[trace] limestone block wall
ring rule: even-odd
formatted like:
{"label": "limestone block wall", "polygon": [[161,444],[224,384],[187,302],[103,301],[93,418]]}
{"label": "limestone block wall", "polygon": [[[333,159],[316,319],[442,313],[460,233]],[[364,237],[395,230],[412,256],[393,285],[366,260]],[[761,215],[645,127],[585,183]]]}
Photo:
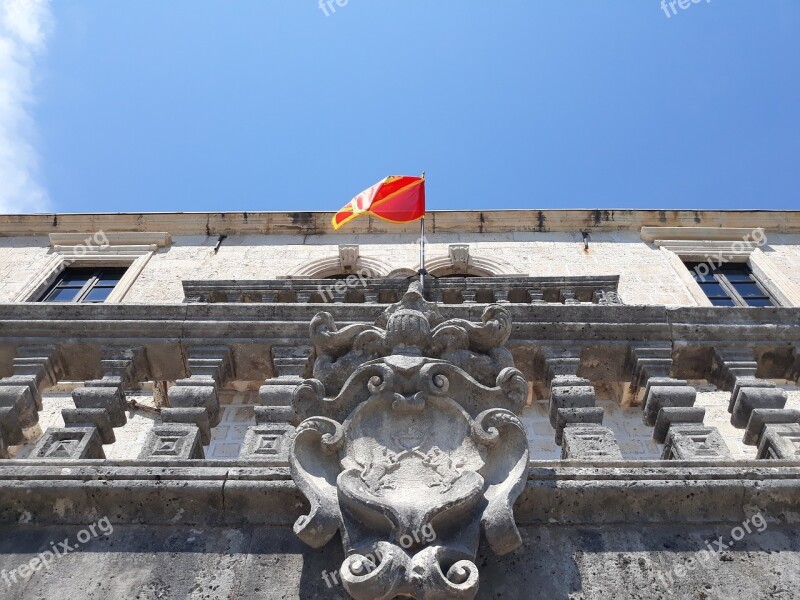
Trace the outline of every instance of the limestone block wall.
{"label": "limestone block wall", "polygon": [[[359,244],[361,255],[384,262],[389,270],[417,268],[419,250],[413,235],[357,235],[351,236],[235,236],[227,238],[215,254],[216,237],[175,237],[172,246],[161,250],[152,258],[124,300],[125,303],[172,303],[184,300],[181,281],[185,279],[270,279],[284,277],[300,265],[338,256],[338,243]],[[578,235],[564,234],[513,233],[509,234],[433,234],[428,237],[427,254],[429,259],[446,256],[451,243],[469,244],[471,255],[491,258],[504,264],[506,269],[521,275],[564,276],[621,275],[620,295],[627,304],[662,304],[674,306],[695,306],[696,302],[661,251],[641,241],[637,233],[600,233],[593,236],[589,251],[585,252]]]}
{"label": "limestone block wall", "polygon": [[37,274],[43,271],[50,256],[50,248],[49,239],[45,236],[33,236],[29,237],[0,237],[0,302],[11,302],[28,282],[35,278]]}
{"label": "limestone block wall", "polygon": [[779,268],[780,272],[796,285],[800,286],[800,235],[794,234],[769,234],[768,237],[769,246],[765,251],[770,260]]}
{"label": "limestone block wall", "polygon": [[[179,303],[183,301],[182,280],[246,279],[271,279],[285,277],[301,266],[312,262],[338,257],[338,244],[359,244],[360,255],[382,262],[387,270],[416,269],[418,261],[417,236],[409,234],[307,235],[231,235],[223,241],[217,251],[218,236],[194,235],[172,236],[172,243],[154,254],[122,301],[126,303]],[[676,306],[693,306],[697,304],[665,252],[641,240],[639,231],[593,232],[588,252],[584,250],[579,233],[514,232],[510,233],[428,234],[427,257],[431,259],[447,256],[449,244],[469,244],[471,256],[488,258],[503,266],[506,272],[530,276],[620,275],[620,296],[625,303]],[[46,236],[0,237],[0,302],[12,302],[24,287],[42,273],[53,254]],[[800,235],[771,234],[764,250],[766,258],[795,285],[800,285]]]}

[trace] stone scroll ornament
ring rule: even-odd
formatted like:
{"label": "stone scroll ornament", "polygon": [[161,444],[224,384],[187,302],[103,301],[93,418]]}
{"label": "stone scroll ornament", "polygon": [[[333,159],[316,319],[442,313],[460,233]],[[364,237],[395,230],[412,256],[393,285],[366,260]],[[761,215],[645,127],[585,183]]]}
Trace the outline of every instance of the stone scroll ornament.
{"label": "stone scroll ornament", "polygon": [[310,512],[295,522],[295,533],[311,547],[322,547],[340,531],[346,557],[340,568],[341,583],[356,600],[375,600],[399,597],[422,599],[472,599],[478,591],[479,575],[475,560],[482,530],[494,552],[504,555],[522,545],[513,514],[513,504],[525,486],[528,467],[528,442],[518,416],[527,397],[527,382],[513,364],[511,353],[503,346],[512,330],[509,314],[499,306],[488,306],[480,324],[458,319],[444,320],[435,305],[424,300],[419,283],[413,283],[400,302],[389,307],[374,325],[358,324],[337,329],[330,314],[319,312],[310,325],[316,353],[313,379],[306,380],[293,391],[293,406],[298,425],[290,453],[291,476],[310,503]]}

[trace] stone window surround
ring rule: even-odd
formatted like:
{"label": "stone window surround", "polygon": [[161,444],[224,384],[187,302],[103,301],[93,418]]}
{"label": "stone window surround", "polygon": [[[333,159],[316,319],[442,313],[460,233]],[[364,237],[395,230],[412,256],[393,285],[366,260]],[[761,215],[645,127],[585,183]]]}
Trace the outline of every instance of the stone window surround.
{"label": "stone window surround", "polygon": [[[705,262],[711,260],[713,265],[720,261],[747,264],[759,282],[782,307],[800,307],[800,288],[786,277],[772,262],[766,253],[755,242],[748,244],[743,241],[761,239],[768,243],[768,237],[763,228],[661,227],[642,227],[641,238],[646,242],[651,243],[665,253],[670,264],[698,306],[713,306],[710,301],[685,266],[685,262]],[[738,242],[740,246],[733,247]]]}
{"label": "stone window surround", "polygon": [[[46,264],[25,286],[14,298],[13,302],[36,302],[41,295],[67,267],[127,267],[128,270],[105,302],[109,304],[120,303],[124,298],[150,259],[158,250],[171,244],[171,234],[164,232],[99,232],[95,233],[50,233],[51,254]],[[102,233],[103,245],[96,239]]]}

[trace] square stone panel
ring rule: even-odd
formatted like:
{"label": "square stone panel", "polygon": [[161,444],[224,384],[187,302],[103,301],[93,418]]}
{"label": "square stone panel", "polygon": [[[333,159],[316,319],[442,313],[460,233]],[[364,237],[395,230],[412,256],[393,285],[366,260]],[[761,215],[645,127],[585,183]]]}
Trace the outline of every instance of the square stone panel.
{"label": "square stone panel", "polygon": [[662,457],[663,460],[731,460],[731,454],[718,430],[714,427],[709,427],[701,425],[673,425],[668,432]]}
{"label": "square stone panel", "polygon": [[176,460],[199,459],[204,458],[203,450],[200,441],[200,430],[196,425],[186,424],[163,424],[152,428],[148,433],[142,452],[138,458],[143,459],[153,459]]}
{"label": "square stone panel", "polygon": [[267,459],[288,460],[289,447],[294,429],[290,424],[269,424],[250,427],[245,436],[240,455],[240,459]]}
{"label": "square stone panel", "polygon": [[622,454],[612,431],[606,427],[595,425],[572,424],[566,426],[563,433],[562,460],[568,459],[577,460],[623,460]]}
{"label": "square stone panel", "polygon": [[98,430],[93,427],[73,427],[69,428],[48,428],[31,453],[28,458],[63,460],[90,459],[101,459],[105,458]]}

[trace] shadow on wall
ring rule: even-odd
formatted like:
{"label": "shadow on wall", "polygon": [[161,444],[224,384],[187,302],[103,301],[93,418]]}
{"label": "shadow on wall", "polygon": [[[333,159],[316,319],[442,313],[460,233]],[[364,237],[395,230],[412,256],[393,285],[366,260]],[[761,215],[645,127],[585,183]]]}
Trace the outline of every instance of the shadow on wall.
{"label": "shadow on wall", "polygon": [[[288,527],[211,527],[204,525],[135,525],[118,523],[122,515],[109,515],[114,531],[102,528],[103,535],[85,535],[86,543],[76,544],[87,525],[37,526],[31,523],[0,527],[0,598],[30,599],[39,598],[260,598],[270,600],[348,599],[345,590],[330,579],[344,559],[338,536],[320,550],[306,547]],[[675,598],[762,598],[767,593],[781,600],[797,597],[800,530],[763,521],[763,528],[753,521],[751,532],[737,539],[737,524],[577,526],[540,525],[521,528],[524,546],[507,556],[497,557],[484,544],[477,558],[481,581],[478,600],[575,600]],[[20,569],[61,542],[73,548],[65,555],[49,559],[47,568]],[[719,540],[729,548],[699,555]],[[191,499],[186,499],[186,510],[191,511]],[[695,559],[693,569],[685,568]]]}

